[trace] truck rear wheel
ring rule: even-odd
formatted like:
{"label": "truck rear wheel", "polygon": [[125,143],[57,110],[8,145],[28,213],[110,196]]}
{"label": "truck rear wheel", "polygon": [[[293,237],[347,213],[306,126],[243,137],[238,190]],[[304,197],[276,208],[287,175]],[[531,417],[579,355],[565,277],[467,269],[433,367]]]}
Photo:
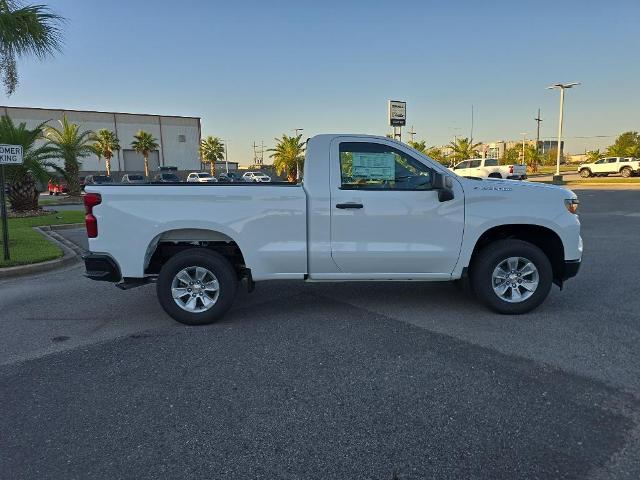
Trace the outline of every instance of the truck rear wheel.
{"label": "truck rear wheel", "polygon": [[236,274],[228,260],[218,253],[202,248],[193,248],[178,253],[169,259],[163,266],[160,271],[157,283],[157,291],[158,299],[165,312],[178,322],[189,325],[203,325],[212,323],[222,318],[232,305],[237,291],[238,281]]}
{"label": "truck rear wheel", "polygon": [[543,302],[551,289],[553,273],[551,264],[544,252],[534,245],[524,241],[512,239],[493,242],[480,251],[473,264],[470,273],[471,283],[474,291],[480,301],[489,308],[501,314],[522,314],[531,311]]}

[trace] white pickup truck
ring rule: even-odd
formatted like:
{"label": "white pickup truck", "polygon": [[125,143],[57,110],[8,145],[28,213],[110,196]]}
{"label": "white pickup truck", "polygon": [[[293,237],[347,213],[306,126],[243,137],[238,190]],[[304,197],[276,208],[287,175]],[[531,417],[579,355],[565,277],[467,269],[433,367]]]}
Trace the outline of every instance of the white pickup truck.
{"label": "white pickup truck", "polygon": [[449,169],[460,176],[467,177],[483,178],[512,179],[523,180],[527,178],[526,165],[522,164],[504,165],[499,165],[498,159],[492,158],[478,158],[461,161]]}
{"label": "white pickup truck", "polygon": [[606,176],[610,174],[619,174],[626,178],[630,177],[633,175],[640,175],[640,162],[638,159],[631,157],[609,157],[599,159],[592,163],[584,163],[579,165],[578,172],[582,178],[587,178],[594,176]]}
{"label": "white pickup truck", "polygon": [[112,282],[124,289],[155,281],[159,301],[167,313],[182,324],[206,324],[219,319],[231,306],[241,280],[252,290],[255,282],[270,280],[333,281],[438,281],[465,280],[482,303],[499,313],[518,314],[530,311],[547,297],[553,282],[560,286],[579,271],[582,253],[576,194],[562,187],[507,180],[481,180],[458,177],[433,160],[402,143],[382,137],[334,134],[314,136],[307,144],[303,184],[259,183],[92,185],[85,189],[86,222],[90,252],[84,256],[87,277]]}

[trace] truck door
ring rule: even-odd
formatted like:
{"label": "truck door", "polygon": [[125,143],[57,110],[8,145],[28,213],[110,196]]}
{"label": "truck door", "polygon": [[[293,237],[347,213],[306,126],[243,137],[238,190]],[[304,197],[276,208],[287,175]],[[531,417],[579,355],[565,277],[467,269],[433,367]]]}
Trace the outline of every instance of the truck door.
{"label": "truck door", "polygon": [[440,203],[437,191],[431,188],[431,180],[436,169],[425,160],[414,157],[409,150],[391,141],[343,137],[333,141],[331,153],[331,256],[342,273],[371,274],[370,278],[379,278],[392,273],[388,278],[422,278],[447,276],[452,272],[459,256],[464,224],[464,203],[462,187],[454,180],[454,199]]}

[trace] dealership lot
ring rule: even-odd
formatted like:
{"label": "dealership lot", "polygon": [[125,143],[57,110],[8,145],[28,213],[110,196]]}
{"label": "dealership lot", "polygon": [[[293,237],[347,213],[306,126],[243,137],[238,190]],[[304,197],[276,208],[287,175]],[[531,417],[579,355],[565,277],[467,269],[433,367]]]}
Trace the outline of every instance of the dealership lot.
{"label": "dealership lot", "polygon": [[[171,322],[156,303],[153,285],[121,293],[111,285],[85,280],[80,266],[38,276],[0,282],[0,397],[5,413],[0,419],[0,471],[27,478],[155,478],[162,477],[213,478],[381,478],[529,478],[637,478],[640,474],[640,296],[640,261],[636,252],[640,233],[640,190],[579,190],[586,255],[581,273],[531,315],[509,318],[488,313],[450,284],[378,283],[332,285],[277,282],[259,285],[254,295],[243,292],[224,322],[194,329]],[[83,232],[68,232],[70,240],[83,244]]]}

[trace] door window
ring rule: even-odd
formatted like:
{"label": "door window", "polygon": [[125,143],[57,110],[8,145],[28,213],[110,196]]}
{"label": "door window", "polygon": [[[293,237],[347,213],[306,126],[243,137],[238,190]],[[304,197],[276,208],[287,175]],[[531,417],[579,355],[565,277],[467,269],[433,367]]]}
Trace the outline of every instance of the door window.
{"label": "door window", "polygon": [[487,167],[492,166],[498,166],[499,164],[498,159],[497,159],[487,158],[489,159],[485,159],[485,164],[483,164]]}
{"label": "door window", "polygon": [[459,163],[453,168],[456,169],[460,169],[469,168],[469,161],[464,161]]}
{"label": "door window", "polygon": [[384,144],[361,142],[342,142],[339,147],[341,176],[341,189],[350,190],[430,190],[433,171],[418,160],[395,148]]}
{"label": "door window", "polygon": [[479,168],[481,164],[481,160],[473,160],[469,162],[470,166],[469,168]]}

